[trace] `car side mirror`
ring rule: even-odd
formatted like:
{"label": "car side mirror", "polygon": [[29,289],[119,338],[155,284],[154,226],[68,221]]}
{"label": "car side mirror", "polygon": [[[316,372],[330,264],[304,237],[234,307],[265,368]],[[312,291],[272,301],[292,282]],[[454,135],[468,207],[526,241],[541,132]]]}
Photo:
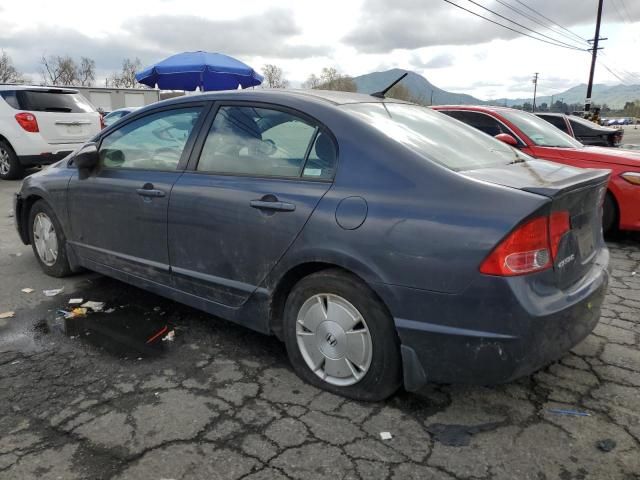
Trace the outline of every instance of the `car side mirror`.
{"label": "car side mirror", "polygon": [[501,133],[496,135],[493,137],[500,141],[514,147],[518,146],[518,142],[517,141],[512,135],[505,133]]}
{"label": "car side mirror", "polygon": [[74,165],[78,168],[79,174],[79,179],[84,179],[88,178],[91,172],[99,163],[99,156],[97,146],[93,143],[89,143],[80,150],[73,159]]}

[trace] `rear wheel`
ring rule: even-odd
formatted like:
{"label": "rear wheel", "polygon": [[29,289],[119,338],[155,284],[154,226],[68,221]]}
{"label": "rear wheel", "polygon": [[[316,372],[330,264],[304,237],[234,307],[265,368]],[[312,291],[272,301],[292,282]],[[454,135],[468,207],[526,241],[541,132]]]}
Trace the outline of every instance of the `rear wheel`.
{"label": "rear wheel", "polygon": [[615,201],[611,193],[607,192],[604,202],[603,207],[603,217],[602,221],[603,225],[603,232],[605,235],[614,233],[616,229],[616,226],[618,214],[617,206]]}
{"label": "rear wheel", "polygon": [[304,278],[294,288],[287,299],[284,315],[284,336],[289,358],[297,374],[306,381],[328,391],[358,400],[377,401],[387,398],[397,390],[401,382],[401,361],[397,336],[392,319],[385,307],[365,284],[357,278],[339,270],[325,270]]}
{"label": "rear wheel", "polygon": [[30,240],[35,256],[43,271],[50,276],[59,277],[69,276],[72,272],[69,264],[66,252],[66,239],[59,223],[54,213],[47,203],[42,200],[38,200],[33,205],[30,211],[29,218],[29,228]]}
{"label": "rear wheel", "polygon": [[5,140],[0,140],[0,178],[7,180],[18,179],[24,177],[24,170],[11,146]]}

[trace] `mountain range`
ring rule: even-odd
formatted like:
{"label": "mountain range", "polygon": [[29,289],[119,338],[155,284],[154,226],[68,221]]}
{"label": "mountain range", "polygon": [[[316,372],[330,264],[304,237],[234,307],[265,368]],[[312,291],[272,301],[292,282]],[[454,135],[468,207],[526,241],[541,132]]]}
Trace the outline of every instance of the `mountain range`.
{"label": "mountain range", "polygon": [[[512,106],[531,102],[533,98],[502,98],[488,101],[484,101],[467,94],[451,92],[438,88],[422,76],[414,72],[400,69],[392,69],[387,71],[370,73],[353,78],[359,93],[371,93],[382,90],[404,73],[409,75],[400,83],[407,88],[412,96],[426,104],[494,104]],[[594,104],[607,104],[610,108],[621,109],[627,101],[640,100],[640,85],[614,85],[594,84],[592,96]],[[566,104],[583,103],[585,99],[587,86],[582,84],[553,95],[553,101],[563,100]],[[537,96],[536,105],[544,103],[551,104],[551,96]]]}

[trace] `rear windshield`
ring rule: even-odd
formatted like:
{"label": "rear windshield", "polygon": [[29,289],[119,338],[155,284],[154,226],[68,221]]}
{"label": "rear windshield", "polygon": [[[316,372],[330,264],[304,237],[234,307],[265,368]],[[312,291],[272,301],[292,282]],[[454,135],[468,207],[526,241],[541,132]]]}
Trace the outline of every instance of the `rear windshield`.
{"label": "rear windshield", "polygon": [[536,145],[544,147],[575,148],[579,148],[583,146],[582,144],[552,125],[548,122],[530,113],[516,110],[505,110],[499,111],[502,115],[524,133]]}
{"label": "rear windshield", "polygon": [[526,155],[496,139],[481,132],[476,129],[448,116],[425,107],[408,104],[386,103],[363,103],[342,105],[344,110],[361,119],[392,139],[406,146],[422,156],[455,171],[469,170],[513,163],[530,159]]}
{"label": "rear windshield", "polygon": [[[95,112],[95,108],[79,93],[69,93],[62,91],[46,91],[24,90],[18,90],[13,92],[14,98],[7,102],[13,107],[22,110],[46,112],[59,112],[74,113]],[[7,100],[8,95],[2,95]]]}

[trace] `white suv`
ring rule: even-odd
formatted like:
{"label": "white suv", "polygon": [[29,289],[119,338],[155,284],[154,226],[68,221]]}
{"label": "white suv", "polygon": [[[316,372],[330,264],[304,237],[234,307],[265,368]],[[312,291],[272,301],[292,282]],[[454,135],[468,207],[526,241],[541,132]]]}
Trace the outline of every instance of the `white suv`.
{"label": "white suv", "polygon": [[14,179],[23,177],[25,167],[49,164],[63,158],[88,140],[100,131],[102,124],[101,116],[85,98],[75,90],[55,87],[41,87],[17,85],[0,85],[0,179]]}

